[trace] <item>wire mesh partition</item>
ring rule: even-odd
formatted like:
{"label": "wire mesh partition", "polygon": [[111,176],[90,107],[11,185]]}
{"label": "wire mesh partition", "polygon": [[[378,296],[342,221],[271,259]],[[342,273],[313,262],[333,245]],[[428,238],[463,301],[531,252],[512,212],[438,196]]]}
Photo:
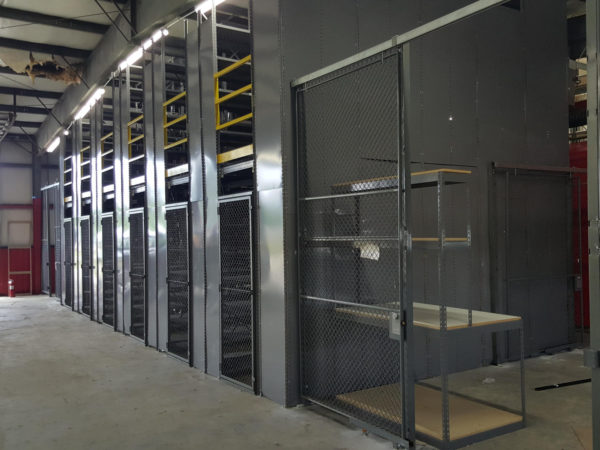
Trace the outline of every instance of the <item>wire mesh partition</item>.
{"label": "wire mesh partition", "polygon": [[64,244],[65,252],[64,259],[65,281],[65,297],[64,302],[66,306],[73,307],[74,282],[73,271],[73,250],[72,227],[72,223],[70,219],[64,221],[64,232],[65,246]]}
{"label": "wire mesh partition", "polygon": [[103,287],[102,294],[103,310],[102,321],[107,324],[113,326],[115,325],[115,254],[114,239],[115,235],[114,222],[114,216],[111,214],[103,217],[101,221],[102,231],[102,260],[103,264],[102,271],[102,281]]}
{"label": "wire mesh partition", "polygon": [[221,376],[250,388],[254,387],[254,306],[252,256],[252,209],[250,196],[243,196],[219,201],[220,228],[221,303]]}
{"label": "wire mesh partition", "polygon": [[[394,50],[363,61],[305,85],[297,91],[299,260],[299,287],[301,317],[302,393],[306,398],[392,435],[410,439],[411,394],[406,389],[408,380],[404,380],[402,333],[392,336],[387,326],[374,326],[373,318],[381,317],[400,322],[403,312],[401,291],[402,265],[403,200],[398,191],[398,176],[403,180],[400,149],[402,127],[399,85],[399,53]],[[364,406],[356,401],[364,396]]]}
{"label": "wire mesh partition", "polygon": [[145,339],[145,319],[146,297],[146,280],[145,243],[145,222],[143,210],[130,211],[129,223],[130,221],[130,253],[131,271],[130,275],[131,291],[131,322],[130,333],[140,339]]}
{"label": "wire mesh partition", "polygon": [[351,418],[356,423],[382,434],[404,447],[419,438],[440,448],[456,448],[524,425],[523,362],[521,358],[521,393],[497,408],[471,392],[450,390],[450,375],[475,369],[489,363],[483,354],[493,333],[522,329],[522,318],[474,310],[474,295],[467,275],[471,261],[470,186],[473,171],[456,167],[428,167],[423,163],[411,173],[407,118],[411,112],[402,90],[409,93],[408,66],[399,46],[296,85],[297,133],[298,251],[302,381],[303,397]]}
{"label": "wire mesh partition", "polygon": [[60,197],[60,191],[58,186],[53,190],[54,194],[54,202],[55,206],[54,221],[50,224],[54,229],[55,242],[54,247],[54,260],[50,262],[54,265],[55,291],[55,295],[60,298],[62,295],[62,273],[61,266],[62,258],[61,254],[62,248],[62,239],[61,232],[63,225],[63,220],[60,207],[62,200]]}
{"label": "wire mesh partition", "polygon": [[167,282],[168,304],[168,337],[167,348],[170,353],[187,360],[189,359],[189,340],[190,328],[189,324],[190,314],[189,251],[188,218],[188,208],[187,204],[170,205],[166,211],[167,257]]}
{"label": "wire mesh partition", "polygon": [[91,315],[92,311],[92,263],[91,242],[90,217],[83,217],[80,222],[81,238],[81,259],[82,295],[81,312],[87,315]]}

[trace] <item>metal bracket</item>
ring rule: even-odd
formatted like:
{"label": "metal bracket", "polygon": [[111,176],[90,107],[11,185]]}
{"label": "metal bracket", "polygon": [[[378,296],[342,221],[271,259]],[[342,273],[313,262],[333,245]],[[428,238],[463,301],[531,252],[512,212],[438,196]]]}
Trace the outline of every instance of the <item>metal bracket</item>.
{"label": "metal bracket", "polygon": [[397,340],[402,340],[403,334],[403,322],[401,314],[398,312],[390,312],[389,317],[389,335],[390,339]]}
{"label": "metal bracket", "polygon": [[584,349],[583,358],[583,362],[584,366],[591,369],[595,369],[600,368],[600,351],[588,348],[589,349]]}

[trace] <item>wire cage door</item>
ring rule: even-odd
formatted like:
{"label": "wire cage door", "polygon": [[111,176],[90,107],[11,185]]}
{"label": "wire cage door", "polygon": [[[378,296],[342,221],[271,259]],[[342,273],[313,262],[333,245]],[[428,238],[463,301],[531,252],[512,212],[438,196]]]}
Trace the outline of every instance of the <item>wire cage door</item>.
{"label": "wire cage door", "polygon": [[91,316],[93,307],[92,302],[92,272],[93,268],[91,242],[91,233],[90,220],[89,216],[81,218],[80,224],[81,234],[81,280],[82,295],[81,312],[86,315]]}
{"label": "wire cage door", "polygon": [[102,282],[103,286],[102,295],[102,321],[111,326],[115,326],[115,300],[116,296],[115,263],[115,252],[114,239],[115,235],[114,220],[113,214],[111,213],[103,216],[101,221],[102,229]]}
{"label": "wire cage door", "polygon": [[252,233],[252,196],[246,195],[219,200],[220,229],[220,257],[221,279],[220,295],[221,335],[221,377],[252,389],[255,385],[254,330],[254,309]]}
{"label": "wire cage door", "polygon": [[65,281],[65,293],[64,304],[69,307],[73,308],[74,282],[73,246],[72,221],[69,219],[64,221],[63,227],[64,225],[65,252],[64,259]]}
{"label": "wire cage door", "polygon": [[143,208],[138,210],[132,210],[129,217],[130,227],[130,254],[131,270],[130,274],[131,292],[131,320],[130,333],[134,336],[143,340],[145,339],[146,320],[146,262],[145,253],[146,249],[145,240],[145,221]]}
{"label": "wire cage door", "polygon": [[49,197],[50,191],[45,189],[41,191],[42,197],[42,229],[41,252],[41,288],[42,292],[51,295],[50,268],[51,261],[50,260],[50,232],[49,234],[50,206],[51,202]]}
{"label": "wire cage door", "polygon": [[171,354],[189,361],[190,325],[190,282],[189,225],[188,204],[168,205],[166,212],[167,232],[167,269],[168,335],[167,349]]}
{"label": "wire cage door", "polygon": [[298,270],[302,371],[302,395],[307,399],[349,417],[356,423],[375,431],[403,445],[414,440],[414,391],[407,343],[411,332],[410,307],[407,303],[406,236],[406,165],[403,161],[403,117],[401,91],[401,54],[399,49],[392,49],[300,85],[296,89],[297,119]]}
{"label": "wire cage door", "polygon": [[62,242],[63,237],[61,236],[62,222],[61,200],[59,185],[50,190],[54,199],[53,203],[54,205],[54,210],[53,219],[50,224],[54,232],[54,253],[53,251],[54,258],[50,258],[50,264],[52,264],[54,268],[53,275],[54,273],[54,288],[55,296],[60,298],[62,294],[61,258]]}

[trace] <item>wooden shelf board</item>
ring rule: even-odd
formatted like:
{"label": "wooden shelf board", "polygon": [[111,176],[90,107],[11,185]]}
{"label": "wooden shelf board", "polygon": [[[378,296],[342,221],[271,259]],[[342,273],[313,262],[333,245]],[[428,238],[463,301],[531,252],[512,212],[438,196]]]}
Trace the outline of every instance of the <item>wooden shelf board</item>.
{"label": "wooden shelf board", "polygon": [[[450,417],[450,437],[451,441],[465,438],[488,431],[521,422],[522,416],[509,412],[449,393]],[[401,408],[402,403],[401,394],[401,387],[398,383],[339,395],[337,399],[343,402],[393,422],[402,423]],[[415,385],[415,419],[417,431],[438,440],[443,440],[442,427],[442,400],[441,391],[420,385]]]}
{"label": "wooden shelf board", "polygon": [[[413,305],[413,326],[436,330],[440,330],[440,322],[439,305],[426,304],[414,302]],[[336,309],[337,313],[345,314],[359,318],[373,321],[372,325],[388,326],[389,314],[383,311],[372,311],[362,308],[357,303],[357,308],[349,307],[341,307]],[[521,317],[474,310],[472,310],[472,322],[471,327],[481,327],[503,323],[520,321]],[[447,307],[447,328],[449,331],[469,328],[468,315],[468,310],[463,308]],[[378,305],[392,310],[398,308],[398,303],[389,303]]]}

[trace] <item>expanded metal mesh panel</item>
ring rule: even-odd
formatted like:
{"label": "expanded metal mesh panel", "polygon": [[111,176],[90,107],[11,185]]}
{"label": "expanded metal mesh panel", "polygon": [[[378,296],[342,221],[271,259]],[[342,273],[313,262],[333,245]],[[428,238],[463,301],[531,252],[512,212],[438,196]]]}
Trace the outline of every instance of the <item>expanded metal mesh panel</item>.
{"label": "expanded metal mesh panel", "polygon": [[91,314],[92,306],[92,291],[91,268],[91,246],[90,223],[89,218],[85,218],[80,221],[81,237],[81,241],[82,269],[81,273],[82,279],[82,299],[81,310],[84,314],[89,315]]}
{"label": "expanded metal mesh panel", "polygon": [[250,199],[246,198],[241,200],[220,202],[220,249],[221,271],[221,375],[248,386],[253,386],[253,321],[254,311],[253,302],[251,206]]}
{"label": "expanded metal mesh panel", "polygon": [[71,222],[69,221],[64,223],[65,254],[64,268],[65,272],[65,297],[64,301],[67,306],[72,307],[73,305],[73,291],[74,287],[73,270],[73,250],[72,229]]}
{"label": "expanded metal mesh panel", "polygon": [[145,339],[145,315],[146,295],[145,272],[145,224],[143,211],[130,214],[130,251],[131,273],[131,326],[130,330],[131,334],[141,339]]}
{"label": "expanded metal mesh panel", "polygon": [[102,235],[103,287],[103,315],[102,319],[104,323],[114,326],[115,320],[115,256],[114,239],[115,233],[113,217],[103,217],[101,222],[102,226]]}
{"label": "expanded metal mesh panel", "polygon": [[54,274],[55,276],[55,291],[57,296],[60,297],[62,293],[61,259],[62,243],[63,238],[61,237],[62,221],[60,206],[61,202],[59,187],[54,188],[54,203],[57,209],[54,214],[54,222],[50,225],[54,227],[55,241],[55,259],[50,264],[54,264],[55,270]]}
{"label": "expanded metal mesh panel", "polygon": [[400,312],[400,277],[398,165],[401,137],[398,55],[391,52],[366,61],[305,86],[298,93],[298,129],[299,261],[299,288],[301,307],[302,394],[307,398],[357,419],[398,435],[402,434],[402,366],[400,342],[389,337],[389,317]]}
{"label": "expanded metal mesh panel", "polygon": [[190,298],[189,277],[189,252],[188,229],[188,213],[187,206],[166,211],[167,232],[167,257],[168,321],[168,351],[185,359],[189,358],[189,302]]}

